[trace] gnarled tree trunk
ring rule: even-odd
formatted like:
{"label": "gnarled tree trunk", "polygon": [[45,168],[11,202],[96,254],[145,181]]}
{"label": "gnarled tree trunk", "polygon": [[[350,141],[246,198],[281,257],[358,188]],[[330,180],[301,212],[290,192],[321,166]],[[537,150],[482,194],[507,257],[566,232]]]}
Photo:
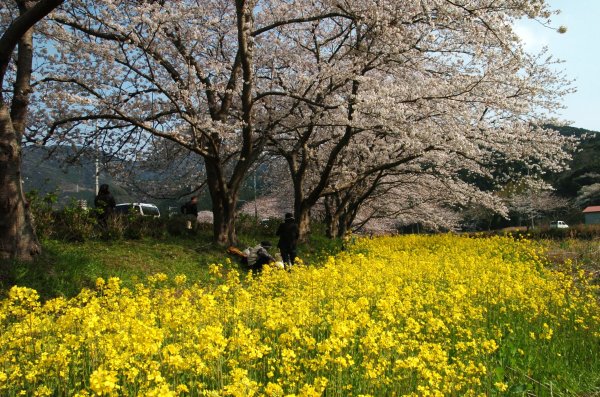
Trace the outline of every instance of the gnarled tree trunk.
{"label": "gnarled tree trunk", "polygon": [[[34,231],[22,189],[21,170],[21,139],[25,130],[30,95],[33,52],[33,26],[65,0],[42,0],[35,2],[21,0],[16,2],[18,6],[20,15],[14,19],[0,38],[0,259],[13,259],[29,261],[42,251]],[[18,54],[16,62],[16,73],[11,104],[5,99],[5,78],[12,55],[18,43]]]}
{"label": "gnarled tree trunk", "polygon": [[32,226],[30,217],[23,194],[21,179],[21,142],[13,127],[9,111],[6,106],[0,104],[0,215],[0,253],[0,259],[15,259],[25,261],[29,261],[42,251]]}
{"label": "gnarled tree trunk", "polygon": [[[42,251],[32,226],[28,208],[25,201],[21,179],[21,138],[24,134],[31,89],[31,75],[33,55],[33,25],[59,5],[63,1],[43,0],[34,4],[21,1],[17,3],[20,14],[11,24],[0,39],[0,206],[0,259],[13,259],[29,261]],[[18,43],[15,79],[10,106],[4,94],[6,73],[14,50]]]}

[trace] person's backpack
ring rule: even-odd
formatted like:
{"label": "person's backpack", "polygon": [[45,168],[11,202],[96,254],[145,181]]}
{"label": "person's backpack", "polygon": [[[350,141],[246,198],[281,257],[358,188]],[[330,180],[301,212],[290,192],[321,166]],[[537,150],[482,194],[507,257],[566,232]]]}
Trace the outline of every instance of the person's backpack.
{"label": "person's backpack", "polygon": [[247,249],[243,251],[247,256],[247,263],[250,267],[254,266],[258,259],[258,252],[260,248],[263,248],[259,245],[255,247],[251,247],[245,248]]}

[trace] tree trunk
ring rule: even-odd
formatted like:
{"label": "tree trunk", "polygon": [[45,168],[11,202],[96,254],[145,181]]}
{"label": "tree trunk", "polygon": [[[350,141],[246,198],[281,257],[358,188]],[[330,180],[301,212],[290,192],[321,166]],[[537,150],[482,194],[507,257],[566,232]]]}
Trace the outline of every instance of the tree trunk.
{"label": "tree trunk", "polygon": [[30,261],[41,252],[41,247],[33,229],[23,193],[21,179],[21,144],[17,134],[13,127],[8,107],[0,103],[0,187],[0,222],[0,259],[15,259],[23,261]]}
{"label": "tree trunk", "polygon": [[[226,166],[220,159],[219,148],[221,144],[221,137],[216,134],[212,137],[212,143],[213,151],[210,156],[204,156],[207,175],[207,182],[212,202],[213,220],[213,237],[216,243],[224,246],[237,244],[237,235],[235,227],[235,222],[237,214],[236,204],[240,186],[251,165],[258,158],[259,150],[255,148],[253,140],[252,97],[252,92],[254,88],[253,75],[253,46],[251,36],[253,21],[251,10],[245,0],[236,0],[238,47],[243,81],[241,98],[243,127],[241,131],[242,137],[242,143],[238,162],[234,165],[229,182],[225,178]],[[214,121],[221,120],[222,115],[213,115]]]}
{"label": "tree trunk", "polygon": [[346,212],[344,211],[333,211],[329,217],[329,221],[327,225],[327,237],[332,239],[336,238],[340,238],[344,236],[349,228],[351,223]]}
{"label": "tree trunk", "polygon": [[237,189],[229,189],[222,175],[223,170],[218,163],[218,161],[211,161],[205,158],[205,164],[207,172],[207,183],[212,202],[213,222],[213,238],[216,243],[224,246],[235,245],[237,242],[237,236],[235,228],[237,192]]}
{"label": "tree trunk", "polygon": [[299,241],[305,241],[307,236],[310,231],[310,208],[305,206],[300,206],[300,208],[295,211],[295,217],[297,221],[299,232]]}
{"label": "tree trunk", "polygon": [[232,203],[225,195],[212,200],[213,204],[212,211],[213,209],[213,231],[214,241],[218,244],[224,246],[229,246],[237,244],[237,235],[235,227],[236,214],[235,205],[235,199]]}
{"label": "tree trunk", "polygon": [[338,224],[337,234],[336,238],[342,238],[347,232],[349,230],[352,223],[351,217],[346,213],[344,215],[340,217],[340,220]]}
{"label": "tree trunk", "polygon": [[328,238],[333,239],[337,237],[338,237],[338,233],[340,222],[339,223],[339,218],[335,212],[329,217],[329,218],[328,222],[326,226],[326,234]]}
{"label": "tree trunk", "polygon": [[230,215],[230,211],[227,211],[222,208],[216,208],[213,204],[213,214],[214,218],[213,229],[214,239],[217,244],[224,246],[229,246],[237,244],[237,236],[235,228],[235,217]]}
{"label": "tree trunk", "polygon": [[331,196],[327,196],[324,201],[325,207],[325,212],[326,236],[329,238],[335,238],[338,229],[339,219],[338,214],[336,210],[337,207],[334,198]]}
{"label": "tree trunk", "polygon": [[21,139],[25,130],[30,95],[33,52],[33,25],[63,1],[45,0],[37,3],[19,3],[20,15],[8,28],[0,39],[0,87],[4,88],[4,80],[12,52],[18,42],[18,49],[16,65],[16,77],[13,88],[12,103],[10,108],[4,97],[4,93],[0,91],[0,259],[14,259],[22,261],[30,261],[41,252],[41,247],[34,231],[22,188],[21,165]]}

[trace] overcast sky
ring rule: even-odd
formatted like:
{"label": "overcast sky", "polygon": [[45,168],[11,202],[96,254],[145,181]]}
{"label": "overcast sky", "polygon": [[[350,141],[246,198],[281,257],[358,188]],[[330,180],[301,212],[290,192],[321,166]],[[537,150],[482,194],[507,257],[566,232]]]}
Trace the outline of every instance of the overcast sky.
{"label": "overcast sky", "polygon": [[564,34],[560,34],[553,30],[533,24],[518,24],[518,30],[529,50],[538,50],[544,46],[548,47],[549,53],[566,62],[560,65],[565,71],[568,78],[575,80],[575,85],[577,92],[570,95],[564,99],[564,105],[568,107],[562,111],[562,118],[572,122],[572,126],[600,132],[600,4],[600,0],[547,0],[551,7],[563,11],[557,16],[553,16],[552,27],[566,26],[568,31]]}

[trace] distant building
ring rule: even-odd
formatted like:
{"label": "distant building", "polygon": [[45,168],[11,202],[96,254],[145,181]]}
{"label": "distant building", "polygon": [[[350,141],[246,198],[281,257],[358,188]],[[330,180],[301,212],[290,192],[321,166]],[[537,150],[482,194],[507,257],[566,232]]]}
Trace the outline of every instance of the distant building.
{"label": "distant building", "polygon": [[600,224],[600,206],[589,206],[583,210],[584,215],[585,219],[585,224]]}

